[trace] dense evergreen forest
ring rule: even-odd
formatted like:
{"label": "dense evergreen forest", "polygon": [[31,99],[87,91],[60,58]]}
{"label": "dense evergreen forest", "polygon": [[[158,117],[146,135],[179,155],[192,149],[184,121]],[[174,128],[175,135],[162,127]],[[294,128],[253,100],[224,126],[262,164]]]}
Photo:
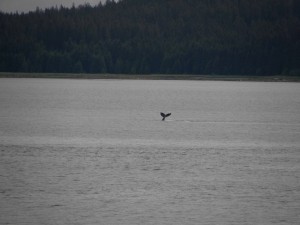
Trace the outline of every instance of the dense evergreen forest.
{"label": "dense evergreen forest", "polygon": [[0,71],[13,72],[95,73],[160,74],[193,74],[284,75],[300,75],[300,0],[121,0],[117,2],[109,0],[104,4],[93,7],[88,4],[70,8],[58,7],[26,13],[0,13]]}

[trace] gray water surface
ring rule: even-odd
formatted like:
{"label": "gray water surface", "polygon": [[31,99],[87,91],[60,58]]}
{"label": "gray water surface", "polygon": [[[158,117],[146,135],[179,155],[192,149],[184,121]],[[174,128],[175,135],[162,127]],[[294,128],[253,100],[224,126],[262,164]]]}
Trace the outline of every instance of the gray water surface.
{"label": "gray water surface", "polygon": [[[229,225],[280,224],[299,225],[300,218],[300,83],[270,83],[248,82],[103,80],[16,79],[0,79],[0,224],[64,224],[107,225],[156,224],[201,225],[220,224]],[[163,122],[159,116],[160,111],[173,113]]]}

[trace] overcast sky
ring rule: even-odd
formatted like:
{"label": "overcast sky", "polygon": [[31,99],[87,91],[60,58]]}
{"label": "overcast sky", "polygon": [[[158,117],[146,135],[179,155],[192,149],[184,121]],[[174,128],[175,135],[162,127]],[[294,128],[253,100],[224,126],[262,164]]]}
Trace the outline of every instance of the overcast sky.
{"label": "overcast sky", "polygon": [[89,3],[94,6],[95,5],[96,5],[101,1],[101,2],[105,2],[106,0],[0,0],[0,11],[5,12],[17,12],[15,11],[21,12],[25,12],[34,11],[38,7],[42,9],[47,8],[54,6],[58,6],[62,5],[67,7],[71,7],[73,3],[77,6],[81,4],[88,3]]}

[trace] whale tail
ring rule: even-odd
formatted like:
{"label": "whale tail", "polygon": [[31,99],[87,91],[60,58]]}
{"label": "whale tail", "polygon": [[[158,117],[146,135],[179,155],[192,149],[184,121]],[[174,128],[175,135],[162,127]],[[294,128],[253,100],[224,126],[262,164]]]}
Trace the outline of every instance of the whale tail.
{"label": "whale tail", "polygon": [[167,113],[167,114],[161,112],[160,114],[163,118],[162,117],[162,121],[166,120],[164,119],[172,114],[171,113]]}

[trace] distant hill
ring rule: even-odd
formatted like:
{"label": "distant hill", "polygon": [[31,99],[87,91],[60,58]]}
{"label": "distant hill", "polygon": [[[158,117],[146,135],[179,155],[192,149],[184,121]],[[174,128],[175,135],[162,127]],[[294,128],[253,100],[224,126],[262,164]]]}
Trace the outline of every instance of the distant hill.
{"label": "distant hill", "polygon": [[10,14],[0,13],[0,71],[13,72],[92,73],[161,74],[190,74],[255,75],[300,75],[300,0],[150,0],[125,0],[117,2],[111,0],[94,7],[85,5],[70,9],[61,7],[35,11],[27,14]]}

